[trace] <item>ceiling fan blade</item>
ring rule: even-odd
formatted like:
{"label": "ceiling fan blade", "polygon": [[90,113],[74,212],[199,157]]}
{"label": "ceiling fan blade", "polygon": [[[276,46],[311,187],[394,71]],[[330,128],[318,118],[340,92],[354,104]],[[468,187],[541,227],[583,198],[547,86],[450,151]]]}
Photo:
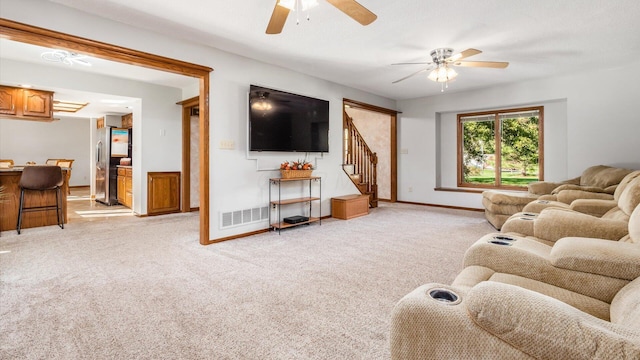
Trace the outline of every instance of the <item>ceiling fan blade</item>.
{"label": "ceiling fan blade", "polygon": [[447,60],[448,62],[452,62],[464,59],[465,58],[476,55],[482,53],[482,51],[476,49],[470,48],[459,53],[455,54],[448,59]]}
{"label": "ceiling fan blade", "polygon": [[377,16],[369,10],[354,0],[326,0],[331,4],[356,21],[365,26],[371,23],[377,19]]}
{"label": "ceiling fan blade", "polygon": [[402,78],[392,82],[394,84],[402,81],[426,71],[431,70],[431,67],[427,67],[429,68],[425,68],[411,74]]}
{"label": "ceiling fan blade", "polygon": [[277,0],[271,17],[266,30],[266,34],[277,34],[281,33],[284,26],[287,18],[290,11],[288,8],[278,5],[279,1]]}
{"label": "ceiling fan blade", "polygon": [[505,68],[510,64],[507,62],[500,62],[480,61],[457,61],[452,63],[456,66],[471,67],[476,67],[497,68]]}

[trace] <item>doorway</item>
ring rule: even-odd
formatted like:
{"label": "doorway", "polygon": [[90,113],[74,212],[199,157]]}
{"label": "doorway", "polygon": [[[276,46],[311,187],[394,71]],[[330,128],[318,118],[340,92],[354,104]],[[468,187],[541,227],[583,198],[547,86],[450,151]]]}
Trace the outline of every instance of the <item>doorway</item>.
{"label": "doorway", "polygon": [[367,143],[377,155],[377,191],[379,200],[393,202],[397,202],[397,111],[355,101],[347,99],[343,99],[344,115],[353,118],[353,122],[358,128]]}
{"label": "doorway", "polygon": [[210,225],[209,216],[209,117],[208,104],[210,73],[213,69],[205,66],[194,64],[101,42],[96,41],[4,19],[0,19],[0,31],[5,38],[15,41],[77,52],[103,59],[193,77],[199,79],[199,94],[198,98],[199,112],[199,168],[200,172],[199,185],[200,196],[199,201],[200,218],[199,241],[202,245],[210,244],[209,229]]}
{"label": "doorway", "polygon": [[181,208],[182,212],[198,211],[200,202],[199,195],[199,153],[198,149],[199,145],[200,130],[199,121],[199,100],[197,96],[177,103],[182,106],[182,182],[181,197],[182,201]]}

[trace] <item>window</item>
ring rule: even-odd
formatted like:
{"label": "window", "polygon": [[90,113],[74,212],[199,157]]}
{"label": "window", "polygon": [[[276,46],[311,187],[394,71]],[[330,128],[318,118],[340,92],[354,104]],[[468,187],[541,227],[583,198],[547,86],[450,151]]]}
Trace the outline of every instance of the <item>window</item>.
{"label": "window", "polygon": [[498,110],[478,113],[458,114],[458,186],[465,187],[517,188],[525,187],[529,182],[543,180],[543,107],[532,107],[529,108]]}

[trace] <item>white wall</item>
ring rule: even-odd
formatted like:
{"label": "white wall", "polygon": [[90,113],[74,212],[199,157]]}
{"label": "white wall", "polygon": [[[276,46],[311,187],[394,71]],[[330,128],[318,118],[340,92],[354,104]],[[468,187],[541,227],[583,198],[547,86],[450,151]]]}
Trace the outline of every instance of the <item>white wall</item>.
{"label": "white wall", "polygon": [[58,121],[46,122],[0,118],[0,159],[13,159],[16,164],[24,164],[29,160],[43,165],[48,158],[74,159],[70,181],[70,186],[84,186],[89,185],[91,180],[89,163],[90,131],[90,119],[63,117]]}
{"label": "white wall", "polygon": [[433,191],[435,186],[455,186],[456,113],[480,110],[508,108],[535,105],[545,105],[545,169],[545,180],[560,180],[577,176],[588,166],[602,164],[640,169],[640,118],[637,111],[637,95],[640,91],[640,63],[631,66],[571,75],[549,79],[535,80],[466,92],[452,93],[417,99],[398,101],[398,108],[402,112],[399,122],[399,147],[408,150],[408,154],[399,155],[399,200],[477,208],[482,208],[480,194]]}
{"label": "white wall", "polygon": [[[138,99],[133,110],[133,193],[134,199],[133,210],[139,214],[146,214],[147,182],[147,171],[181,171],[181,147],[182,115],[181,106],[175,104],[182,100],[182,90],[178,89],[119,78],[63,69],[52,70],[50,66],[7,60],[1,60],[0,65],[0,82],[17,83],[25,82],[31,84],[36,88],[62,88],[102,94],[118,95]],[[74,165],[74,173],[77,166],[86,166],[93,172],[94,147],[89,145],[95,142],[95,120],[93,120],[84,136],[87,142],[85,163],[76,158]],[[27,127],[20,126],[14,134],[27,137],[34,136]],[[50,135],[47,131],[38,136],[44,139]],[[83,184],[94,184],[93,179]],[[21,125],[27,126],[25,121],[19,121]]]}
{"label": "white wall", "polygon": [[[330,101],[330,154],[314,154],[308,158],[318,165],[314,175],[322,176],[323,215],[330,215],[330,197],[356,192],[353,185],[341,169],[341,153],[342,99],[347,98],[387,108],[396,108],[396,101],[284,69],[183,40],[170,39],[164,36],[76,11],[53,3],[33,0],[4,0],[0,5],[0,11],[5,18],[79,36],[212,67],[210,97],[210,237],[214,239],[266,228],[266,222],[223,230],[219,229],[219,212],[264,206],[268,204],[268,178],[278,176],[278,172],[273,170],[281,161],[301,158],[300,154],[291,153],[247,154],[246,147],[249,84],[261,85]],[[134,114],[134,139],[144,150],[148,141],[160,145],[157,135],[159,126],[170,126],[170,121],[165,115],[165,111],[173,111],[166,106],[154,107],[155,114],[146,117],[153,118],[163,116],[161,122],[152,126],[136,127]],[[159,164],[174,164],[180,157],[179,150],[171,154],[163,152],[157,154],[145,153],[143,171],[153,171]],[[232,140],[235,144],[234,150],[223,150],[218,147],[221,140]],[[148,109],[146,101],[143,97],[143,110]],[[186,89],[185,94],[192,93],[192,89]],[[142,197],[146,204],[146,192]]]}

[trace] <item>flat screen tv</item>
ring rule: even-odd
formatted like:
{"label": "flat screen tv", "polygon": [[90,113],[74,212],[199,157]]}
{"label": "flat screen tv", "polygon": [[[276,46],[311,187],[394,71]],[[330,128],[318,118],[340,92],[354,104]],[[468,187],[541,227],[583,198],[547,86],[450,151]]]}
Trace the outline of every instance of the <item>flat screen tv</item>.
{"label": "flat screen tv", "polygon": [[249,151],[309,152],[329,152],[329,101],[304,96],[258,86],[251,84],[249,99]]}

